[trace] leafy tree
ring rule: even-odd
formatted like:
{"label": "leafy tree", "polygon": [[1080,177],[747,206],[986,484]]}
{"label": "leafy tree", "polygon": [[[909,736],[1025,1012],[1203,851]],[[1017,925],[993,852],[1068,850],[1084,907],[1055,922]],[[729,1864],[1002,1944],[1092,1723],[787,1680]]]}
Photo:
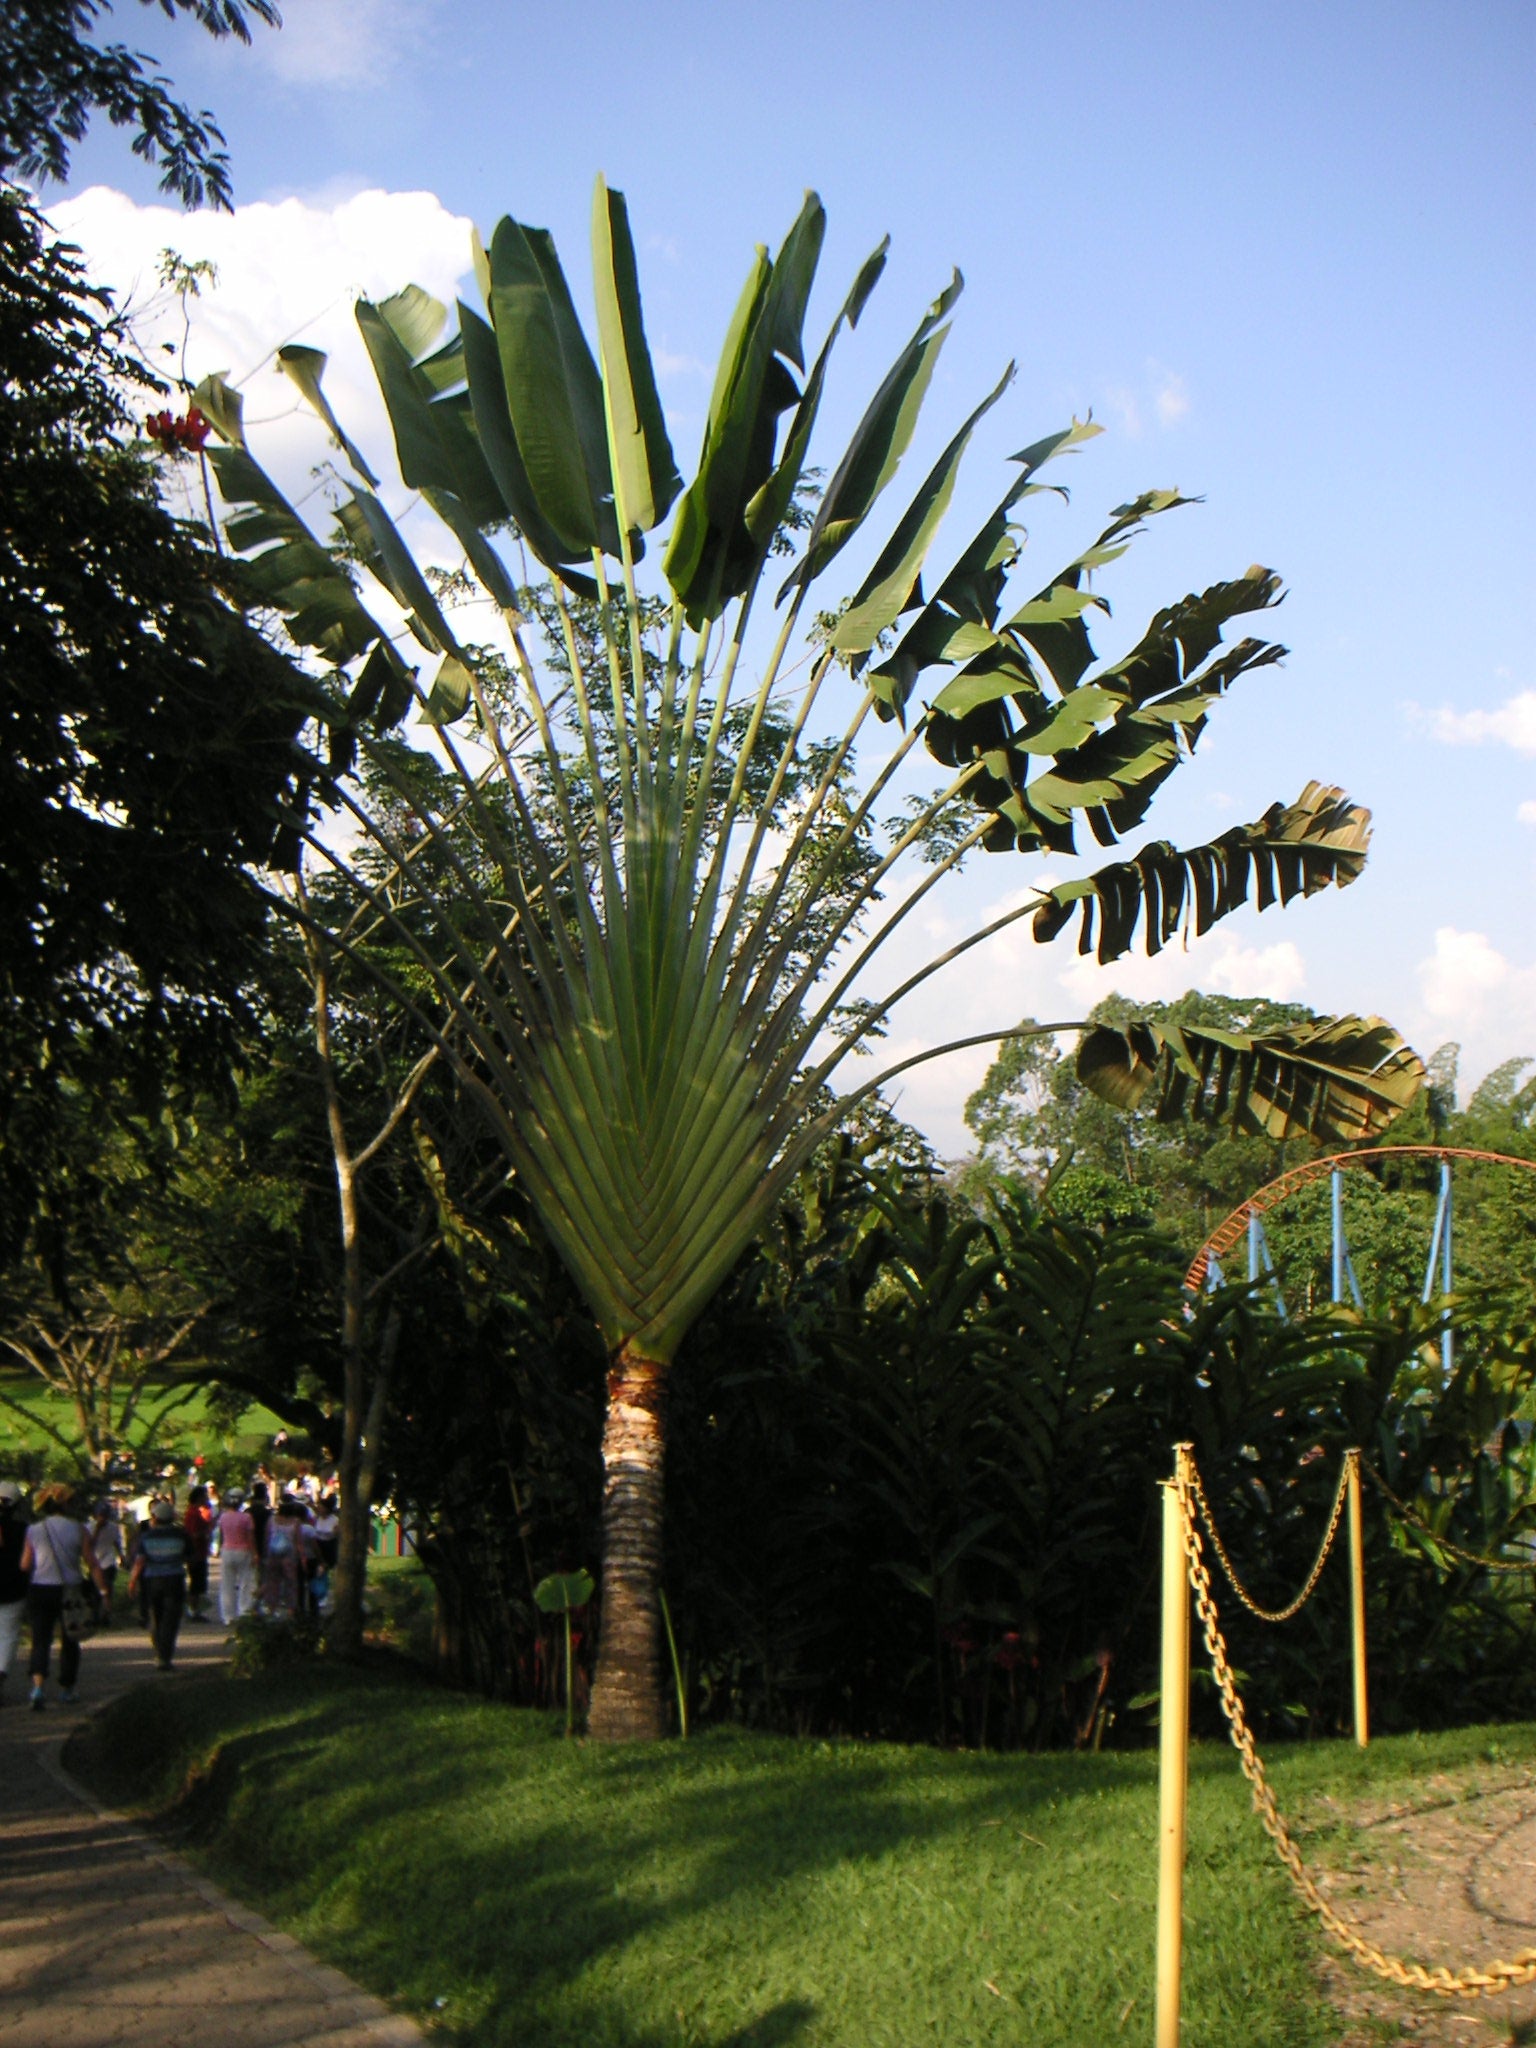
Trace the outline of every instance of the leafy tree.
{"label": "leafy tree", "polygon": [[[1250,1192],[1319,1149],[1301,1132],[1276,1141],[1261,1132],[1234,1131],[1221,1123],[1159,1121],[1150,1104],[1123,1111],[1092,1091],[1053,1037],[1009,1041],[966,1106],[966,1122],[978,1141],[978,1154],[962,1173],[961,1186],[979,1195],[996,1176],[1021,1176],[1043,1190],[1053,1210],[1093,1221],[1140,1218],[1193,1252],[1211,1228]],[[1308,1028],[1319,1020],[1303,1005],[1189,992],[1172,1002],[1136,1007],[1116,994],[1100,1002],[1091,1014],[1096,1022],[1120,1025],[1135,1013],[1151,1021],[1239,1031]]]}
{"label": "leafy tree", "polygon": [[[179,1152],[192,1131],[178,1128],[168,1105],[161,1118],[143,1119],[125,1101],[110,1105],[68,1083],[57,1106],[54,1158],[57,1178],[72,1199],[56,1202],[36,1217],[22,1254],[0,1271],[0,1349],[69,1406],[72,1432],[41,1423],[61,1451],[99,1478],[114,1457],[153,1451],[168,1407],[176,1403],[179,1369],[201,1361],[215,1299],[184,1258],[184,1222],[174,1185]],[[25,1403],[0,1386],[0,1403],[31,1414]]]}
{"label": "leafy tree", "polygon": [[[812,196],[774,259],[759,251],[727,339],[696,476],[684,490],[655,393],[624,200],[599,183],[593,215],[599,350],[588,347],[549,235],[506,218],[477,259],[489,319],[467,306],[445,340],[445,312],[416,287],[357,312],[393,421],[403,477],[443,522],[506,634],[516,713],[497,703],[379,497],[374,472],[328,408],[314,350],[279,351],[353,469],[340,520],[350,548],[438,664],[422,684],[340,568],[249,453],[235,393],[211,379],[198,401],[227,443],[211,455],[239,545],[294,638],[346,679],[329,714],[339,761],[355,743],[389,770],[374,733],[418,702],[459,785],[446,815],[417,775],[397,772],[386,817],[339,788],[341,805],[402,878],[385,889],[324,834],[305,838],[396,929],[413,969],[393,986],[490,1117],[521,1190],[569,1265],[609,1353],[601,1652],[590,1725],[605,1738],[655,1734],[663,1711],[657,1630],[667,1389],[680,1343],[803,1167],[851,1108],[912,1061],[897,1062],[829,1102],[824,1091],[941,959],[871,1001],[861,987],[887,940],[973,849],[1072,852],[1080,824],[1107,846],[1136,828],[1228,689],[1281,650],[1253,637],[1223,646],[1226,625],[1277,600],[1278,579],[1257,567],[1166,607],[1124,658],[1094,668],[1092,577],[1181,499],[1155,490],[1118,509],[1096,539],[1018,606],[1004,595],[1021,547],[1013,515],[1048,463],[1097,431],[1079,422],[1023,451],[996,509],[925,598],[921,575],[969,440],[1013,373],[971,412],[914,494],[852,599],[817,622],[810,594],[874,509],[908,447],[961,281],[934,301],[871,401],[797,545],[759,661],[748,624],[797,497],[837,335],[858,320],[886,260],[883,244],[863,267],[810,368],[802,336],[825,223]],[[1084,1029],[1083,1075],[1117,1101],[1230,1113],[1242,1128],[1351,1138],[1382,1126],[1417,1088],[1418,1061],[1381,1021],[1346,1019],[1259,1036],[1184,1023]],[[1285,902],[1358,875],[1368,837],[1364,811],[1313,783],[1296,800],[1193,850],[1157,842],[1012,912],[1048,941],[1075,919],[1104,960],[1257,900]],[[891,831],[835,919],[817,922],[823,891],[921,745],[945,773]],[[856,680],[854,710],[779,843],[777,801],[842,667]],[[546,667],[493,534],[508,523],[552,578],[560,660]],[[868,726],[904,722],[889,759],[844,814],[841,775]],[[670,516],[658,638],[636,574],[645,535]],[[568,592],[598,606],[601,646],[584,660]],[[457,821],[472,822],[482,851],[470,865],[454,842]],[[805,682],[790,696],[791,652],[803,632]],[[549,830],[529,797],[542,784],[554,801]],[[934,857],[918,880],[905,857],[922,849]]]}
{"label": "leafy tree", "polygon": [[168,1068],[226,1057],[241,984],[259,955],[267,910],[250,871],[286,857],[276,800],[299,801],[309,770],[294,746],[307,714],[307,682],[251,622],[245,574],[161,507],[154,463],[136,432],[127,395],[149,390],[106,299],[87,284],[79,260],[16,193],[0,195],[0,766],[0,1249],[16,1250],[49,1173],[49,1133],[59,1085],[72,1076],[109,1106],[133,1068],[152,1097]]}
{"label": "leafy tree", "polygon": [[[114,126],[132,128],[134,155],[162,166],[161,187],[189,205],[231,206],[231,190],[222,133],[209,112],[196,113],[174,97],[170,80],[145,68],[156,60],[120,44],[101,45],[91,37],[103,13],[111,13],[111,0],[9,0],[0,20],[0,176],[67,178],[70,145],[84,139],[93,113],[104,112]],[[249,15],[274,28],[281,22],[275,0],[141,0],[145,6],[157,4],[167,20],[187,14],[214,36],[250,41]]]}

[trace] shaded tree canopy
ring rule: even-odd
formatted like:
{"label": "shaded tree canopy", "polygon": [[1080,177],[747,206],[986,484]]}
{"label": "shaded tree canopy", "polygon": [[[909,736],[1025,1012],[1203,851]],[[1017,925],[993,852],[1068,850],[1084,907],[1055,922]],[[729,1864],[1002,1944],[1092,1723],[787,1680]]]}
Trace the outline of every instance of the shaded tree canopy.
{"label": "shaded tree canopy", "polygon": [[[69,172],[70,145],[84,139],[93,113],[103,112],[114,126],[132,129],[134,154],[162,168],[160,185],[188,206],[230,207],[231,189],[222,132],[207,109],[195,113],[174,96],[171,81],[152,68],[156,60],[123,44],[102,45],[90,39],[103,13],[111,14],[111,0],[9,0],[0,14],[0,172],[63,180]],[[250,41],[249,15],[272,27],[281,25],[275,0],[140,0],[144,6],[157,5],[167,20],[188,14],[214,36]]]}
{"label": "shaded tree canopy", "polygon": [[311,686],[250,621],[241,572],[162,506],[150,453],[135,432],[129,398],[156,387],[128,355],[108,298],[88,285],[79,260],[18,193],[0,194],[0,921],[0,1109],[8,1129],[0,1166],[0,1237],[14,1247],[43,1173],[48,1102],[60,1076],[136,1056],[155,1069],[220,1036],[258,951],[266,913],[247,869],[285,858],[277,806],[300,799],[307,771],[296,746]]}

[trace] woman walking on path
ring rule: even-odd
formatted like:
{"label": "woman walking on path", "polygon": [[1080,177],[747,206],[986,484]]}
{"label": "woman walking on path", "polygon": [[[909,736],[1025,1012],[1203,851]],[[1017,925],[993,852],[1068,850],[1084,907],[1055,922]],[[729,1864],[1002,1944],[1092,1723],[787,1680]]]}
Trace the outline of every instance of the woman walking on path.
{"label": "woman walking on path", "polygon": [[220,1612],[225,1627],[229,1628],[253,1609],[256,1591],[257,1545],[255,1524],[243,1505],[243,1495],[239,1489],[231,1489],[224,1495],[222,1510],[215,1524],[215,1535],[221,1560],[220,1583]]}
{"label": "woman walking on path", "polygon": [[106,1591],[101,1600],[98,1619],[102,1627],[110,1627],[112,1600],[117,1572],[123,1559],[124,1547],[123,1533],[114,1502],[108,1497],[96,1503],[89,1529],[88,1541],[106,1581]]}
{"label": "woman walking on path", "polygon": [[21,1513],[21,1489],[15,1481],[0,1481],[0,1702],[3,1702],[5,1680],[16,1651],[27,1601],[28,1581],[21,1564],[26,1540],[26,1524]]}
{"label": "woman walking on path", "polygon": [[160,1671],[172,1670],[186,1592],[189,1541],[185,1528],[176,1525],[174,1502],[160,1498],[152,1504],[150,1523],[139,1534],[130,1582],[131,1589],[141,1582],[148,1587],[151,1632]]}
{"label": "woman walking on path", "polygon": [[40,1487],[33,1503],[41,1518],[28,1529],[21,1561],[22,1569],[29,1574],[28,1613],[31,1635],[30,1675],[31,1679],[30,1704],[35,1711],[43,1710],[53,1636],[57,1629],[60,1639],[59,1675],[60,1699],[71,1704],[77,1697],[76,1686],[81,1652],[73,1594],[83,1597],[82,1564],[86,1565],[100,1595],[106,1592],[105,1576],[86,1542],[86,1529],[73,1513],[74,1489],[63,1482]]}
{"label": "woman walking on path", "polygon": [[261,1605],[268,1615],[293,1617],[300,1607],[300,1558],[298,1534],[299,1505],[292,1497],[285,1496],[267,1527],[261,1590]]}

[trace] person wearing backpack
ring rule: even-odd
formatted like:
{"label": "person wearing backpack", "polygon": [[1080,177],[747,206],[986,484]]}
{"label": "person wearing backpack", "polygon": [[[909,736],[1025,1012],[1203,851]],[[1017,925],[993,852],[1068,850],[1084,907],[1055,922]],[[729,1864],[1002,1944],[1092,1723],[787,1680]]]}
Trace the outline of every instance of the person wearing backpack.
{"label": "person wearing backpack", "polygon": [[85,1527],[74,1512],[75,1489],[67,1483],[55,1483],[39,1488],[33,1505],[39,1517],[28,1530],[21,1559],[22,1570],[29,1575],[28,1612],[31,1633],[30,1704],[34,1712],[43,1710],[54,1632],[60,1636],[59,1674],[60,1700],[74,1704],[81,1652],[81,1631],[88,1623],[81,1567],[86,1564],[99,1595],[107,1596],[106,1578],[86,1540]]}
{"label": "person wearing backpack", "polygon": [[129,1588],[136,1591],[141,1583],[148,1588],[151,1632],[160,1671],[171,1671],[184,1608],[190,1543],[184,1527],[177,1525],[174,1502],[164,1497],[153,1502],[149,1524],[138,1535]]}

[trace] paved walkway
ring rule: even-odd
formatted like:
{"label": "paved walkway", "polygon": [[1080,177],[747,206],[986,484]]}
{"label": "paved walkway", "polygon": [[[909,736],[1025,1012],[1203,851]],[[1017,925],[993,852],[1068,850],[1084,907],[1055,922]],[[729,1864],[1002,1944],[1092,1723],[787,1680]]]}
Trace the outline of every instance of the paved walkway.
{"label": "paved walkway", "polygon": [[78,1707],[64,1707],[51,1684],[48,1709],[40,1714],[27,1710],[25,1671],[11,1671],[0,1713],[0,2048],[156,2048],[200,2039],[222,2048],[402,2048],[426,2040],[420,2030],[228,1897],[132,1826],[101,1809],[63,1770],[58,1752],[82,1718],[134,1683],[176,1686],[186,1673],[221,1661],[224,1635],[218,1624],[183,1627],[177,1674],[156,1674],[147,1638],[136,1626],[122,1621],[84,1646]]}

